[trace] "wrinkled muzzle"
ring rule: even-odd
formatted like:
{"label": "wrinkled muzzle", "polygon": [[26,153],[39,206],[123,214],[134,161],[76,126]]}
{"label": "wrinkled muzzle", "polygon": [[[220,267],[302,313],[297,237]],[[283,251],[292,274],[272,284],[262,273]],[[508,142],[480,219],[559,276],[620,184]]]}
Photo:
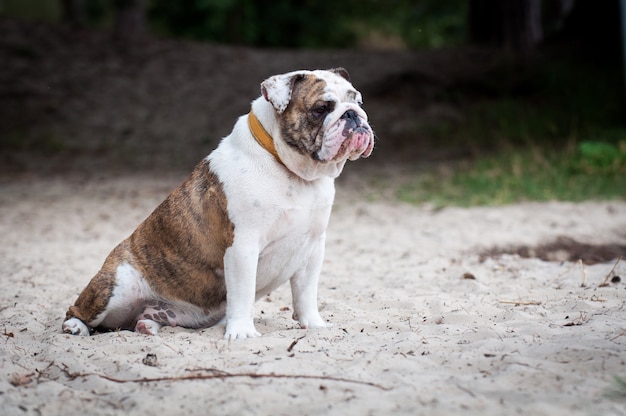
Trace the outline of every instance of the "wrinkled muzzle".
{"label": "wrinkled muzzle", "polygon": [[317,155],[320,161],[339,161],[347,159],[351,160],[355,160],[361,157],[368,157],[372,153],[374,145],[374,134],[371,128],[365,119],[359,116],[355,110],[348,110],[328,129],[325,135],[322,147]]}

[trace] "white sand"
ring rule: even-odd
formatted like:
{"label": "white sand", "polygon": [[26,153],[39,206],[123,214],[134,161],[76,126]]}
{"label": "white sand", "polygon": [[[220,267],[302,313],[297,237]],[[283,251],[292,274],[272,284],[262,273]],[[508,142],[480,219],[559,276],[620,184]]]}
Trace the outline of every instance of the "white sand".
{"label": "white sand", "polygon": [[[608,395],[616,386],[612,375],[626,376],[626,261],[619,262],[615,271],[623,282],[599,287],[615,261],[583,267],[573,262],[557,263],[506,255],[481,261],[477,253],[487,247],[547,242],[562,234],[589,243],[626,242],[626,202],[525,204],[507,207],[439,210],[382,202],[368,203],[342,182],[328,235],[327,256],[320,287],[321,314],[336,325],[331,329],[302,331],[291,318],[289,286],[284,286],[256,305],[256,326],[264,335],[258,339],[224,342],[222,327],[199,330],[164,328],[154,338],[126,331],[84,338],[65,335],[59,331],[66,310],[114,246],[129,234],[182,178],[130,178],[83,182],[73,180],[21,181],[0,185],[0,333],[0,411],[4,415],[69,415],[73,414],[202,415],[439,414],[626,415],[626,401]],[[215,370],[237,376],[224,378],[179,379],[219,374]],[[156,354],[157,366],[142,363],[147,354]],[[161,382],[135,382],[144,378],[162,378]],[[105,377],[135,381],[119,383]],[[465,272],[476,279],[461,279]]]}

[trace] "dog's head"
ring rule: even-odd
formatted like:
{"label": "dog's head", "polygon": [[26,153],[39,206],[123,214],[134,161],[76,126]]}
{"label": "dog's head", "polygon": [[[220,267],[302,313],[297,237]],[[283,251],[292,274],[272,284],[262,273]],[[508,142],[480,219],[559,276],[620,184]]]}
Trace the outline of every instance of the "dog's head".
{"label": "dog's head", "polygon": [[[280,137],[273,139],[282,141],[286,146],[276,143],[279,153],[296,152],[301,160],[303,156],[321,164],[329,163],[341,166],[340,171],[346,161],[370,156],[374,146],[374,134],[369,124],[367,115],[361,107],[362,103],[362,94],[352,86],[347,71],[341,67],[336,69],[309,71],[303,70],[272,76],[261,84],[262,96],[273,106],[279,127]],[[293,160],[296,155],[284,155]]]}

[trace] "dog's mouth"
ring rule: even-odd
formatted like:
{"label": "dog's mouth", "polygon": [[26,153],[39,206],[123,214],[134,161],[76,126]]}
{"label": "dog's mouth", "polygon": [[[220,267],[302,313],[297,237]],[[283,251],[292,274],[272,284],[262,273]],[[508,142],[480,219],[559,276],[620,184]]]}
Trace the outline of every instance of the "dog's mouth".
{"label": "dog's mouth", "polygon": [[348,132],[346,139],[342,142],[333,160],[337,160],[346,158],[354,161],[360,157],[365,158],[369,157],[372,153],[374,140],[372,132],[367,128],[363,126],[358,126]]}
{"label": "dog's mouth", "polygon": [[369,157],[373,150],[375,138],[374,134],[366,119],[358,117],[354,111],[349,111],[346,113],[351,113],[352,117],[343,117],[335,122],[325,133],[320,148],[311,154],[312,158],[318,162],[327,163],[335,163],[350,160]]}

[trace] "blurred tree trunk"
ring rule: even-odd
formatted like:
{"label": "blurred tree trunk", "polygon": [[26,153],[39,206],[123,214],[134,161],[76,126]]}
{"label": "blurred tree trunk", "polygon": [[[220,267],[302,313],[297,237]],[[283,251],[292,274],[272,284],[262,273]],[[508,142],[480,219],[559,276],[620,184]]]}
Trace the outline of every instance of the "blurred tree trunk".
{"label": "blurred tree trunk", "polygon": [[541,0],[470,0],[469,15],[469,29],[470,39],[476,43],[501,47],[519,54],[529,54],[542,39],[541,18]]}
{"label": "blurred tree trunk", "polygon": [[115,0],[114,4],[115,8],[115,37],[121,42],[135,40],[142,37],[146,31],[145,17],[146,5],[146,0]]}

